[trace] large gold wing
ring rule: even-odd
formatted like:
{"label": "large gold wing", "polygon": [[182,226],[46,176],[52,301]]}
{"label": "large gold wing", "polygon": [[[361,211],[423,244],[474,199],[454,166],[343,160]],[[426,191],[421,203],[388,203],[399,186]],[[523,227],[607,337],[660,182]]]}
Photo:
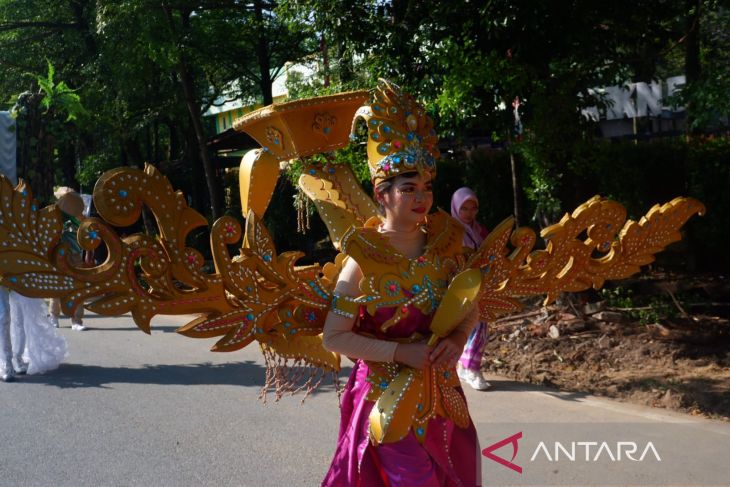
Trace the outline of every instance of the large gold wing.
{"label": "large gold wing", "polygon": [[510,217],[495,228],[468,262],[467,267],[482,269],[482,286],[479,297],[480,314],[483,320],[492,320],[499,316],[517,311],[522,307],[516,298],[534,295],[546,295],[545,304],[552,302],[562,291],[575,292],[591,288],[598,289],[608,280],[622,279],[639,272],[641,266],[654,262],[654,255],[671,243],[681,239],[680,229],[693,214],[704,214],[706,208],[696,199],[680,197],[662,205],[656,205],[638,222],[626,219],[626,210],[619,203],[596,196],[562,218],[560,222],[544,229],[541,234],[547,244],[544,250],[533,250],[536,242],[535,232],[529,228],[520,227],[513,231],[514,223]]}
{"label": "large gold wing", "polygon": [[[316,346],[331,298],[331,290],[342,263],[342,258],[325,266],[294,266],[301,253],[277,253],[272,240],[260,218],[251,210],[247,219],[244,242],[239,255],[231,259],[227,246],[241,242],[242,230],[237,220],[226,216],[215,222],[210,232],[211,250],[216,269],[214,273],[203,272],[204,258],[198,251],[185,245],[191,230],[206,225],[206,219],[186,205],[183,193],[173,191],[167,179],[150,165],[143,171],[131,168],[115,169],[104,174],[94,189],[94,201],[101,217],[84,220],[76,235],[82,249],[92,250],[104,243],[108,248],[108,259],[98,266],[87,268],[73,266],[68,245],[61,243],[62,223],[61,211],[54,205],[39,210],[28,188],[22,182],[14,189],[5,178],[0,178],[0,256],[2,284],[30,297],[60,297],[64,312],[70,314],[80,304],[102,315],[117,315],[130,312],[139,327],[149,333],[150,319],[156,314],[201,314],[199,318],[182,327],[179,332],[188,336],[204,338],[222,336],[213,348],[216,352],[237,350],[256,340],[279,357],[329,371],[339,370],[339,356]],[[139,233],[120,239],[110,226],[129,226],[139,219],[143,206],[147,206],[156,219],[159,234],[155,238]]]}
{"label": "large gold wing", "polygon": [[[205,218],[187,206],[182,193],[174,192],[165,178],[150,165],[144,171],[130,168],[116,169],[105,173],[95,186],[94,201],[103,219],[90,218],[84,221],[78,230],[77,241],[84,250],[93,250],[103,242],[109,249],[107,260],[100,265],[89,268],[75,266],[68,244],[59,243],[63,228],[61,211],[54,205],[38,210],[29,190],[22,181],[14,190],[5,178],[0,179],[2,206],[0,216],[0,255],[2,284],[22,294],[35,297],[60,297],[63,311],[68,314],[86,301],[88,309],[106,315],[117,315],[130,312],[139,327],[148,333],[150,318],[156,314],[223,313],[233,308],[225,296],[220,276],[202,273],[203,258],[198,251],[185,245],[186,236],[195,228],[206,224]],[[141,233],[120,239],[109,225],[128,226],[138,219],[143,205],[147,205],[155,216],[161,235],[155,239]]]}

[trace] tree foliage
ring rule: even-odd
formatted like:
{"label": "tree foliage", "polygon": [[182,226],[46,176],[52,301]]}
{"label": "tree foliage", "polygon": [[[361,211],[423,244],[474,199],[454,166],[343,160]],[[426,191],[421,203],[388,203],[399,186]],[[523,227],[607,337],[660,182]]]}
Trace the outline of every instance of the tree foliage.
{"label": "tree foliage", "polygon": [[[633,81],[646,81],[686,73],[688,82],[674,101],[686,107],[691,128],[698,132],[716,130],[730,109],[728,31],[728,0],[617,0],[610,2],[591,0],[449,0],[0,0],[0,98],[19,108],[19,134],[25,141],[19,158],[22,176],[39,181],[38,195],[49,199],[52,184],[83,185],[86,192],[102,170],[119,165],[155,164],[192,198],[193,206],[212,216],[220,214],[221,172],[206,144],[211,132],[201,114],[220,101],[272,102],[272,81],[290,65],[305,64],[314,68],[313,76],[291,75],[287,85],[292,99],[374,86],[379,76],[392,79],[423,101],[439,127],[447,165],[476,176],[484,163],[504,178],[503,157],[467,157],[476,141],[506,148],[514,163],[520,194],[516,199],[542,224],[550,223],[579,197],[580,178],[596,169],[591,155],[596,127],[581,117],[580,108],[606,104],[591,88]],[[350,163],[363,157],[361,147],[352,147],[338,155],[335,162]],[[519,96],[522,129],[516,132],[512,103]],[[356,165],[362,180],[368,180],[363,161]]]}

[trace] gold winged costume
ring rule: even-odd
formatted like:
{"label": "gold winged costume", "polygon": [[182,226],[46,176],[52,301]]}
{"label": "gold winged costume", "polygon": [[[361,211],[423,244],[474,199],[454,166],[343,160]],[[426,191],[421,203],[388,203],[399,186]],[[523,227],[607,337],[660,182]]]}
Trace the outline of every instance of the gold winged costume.
{"label": "gold winged costume", "polygon": [[[423,313],[436,313],[442,301],[449,303],[440,316],[463,316],[461,309],[476,301],[483,321],[520,310],[519,297],[545,294],[547,304],[561,293],[601,287],[605,280],[628,278],[654,259],[653,255],[681,238],[679,230],[692,215],[705,213],[701,203],[691,198],[678,198],[653,208],[638,221],[627,220],[622,205],[596,196],[541,232],[547,248],[535,251],[536,233],[528,228],[515,228],[511,217],[496,227],[474,254],[462,254],[460,225],[443,213],[431,216],[435,245],[430,259],[405,263],[388,250],[373,228],[379,220],[378,209],[347,166],[328,163],[306,164],[298,185],[311,200],[327,226],[332,243],[339,253],[332,263],[298,266],[299,252],[278,253],[262,220],[279,176],[280,162],[334,151],[349,144],[354,120],[364,119],[368,129],[367,151],[374,180],[413,170],[435,172],[439,153],[433,124],[420,105],[394,85],[382,80],[375,90],[351,92],[269,106],[246,115],[233,128],[249,133],[262,147],[245,154],[240,167],[240,187],[245,229],[232,217],[219,218],[210,229],[210,245],[216,272],[203,272],[203,256],[185,243],[190,231],[208,224],[153,166],[114,169],[101,176],[92,193],[100,218],[85,219],[78,231],[78,243],[87,251],[106,244],[109,258],[95,268],[77,268],[70,263],[67,246],[61,242],[62,212],[54,205],[39,209],[24,181],[13,187],[5,177],[0,179],[0,284],[31,297],[59,297],[66,315],[81,305],[104,316],[131,313],[138,327],[149,334],[151,317],[160,314],[196,314],[200,316],[177,331],[192,338],[219,337],[212,350],[231,352],[258,341],[268,365],[266,387],[280,394],[315,388],[325,373],[340,371],[340,356],[322,347],[323,322],[330,309],[344,313],[373,312],[380,306],[416,307]],[[392,365],[374,367],[386,387],[373,389],[372,397],[384,412],[380,418],[371,417],[373,442],[396,441],[407,429],[428,419],[411,413],[418,397],[431,399],[431,414],[451,415],[458,424],[460,411],[449,406],[459,379],[447,376],[434,385],[406,367]],[[336,300],[332,292],[347,254],[371,265],[358,300]],[[112,227],[132,225],[145,205],[155,217],[159,233],[156,237],[140,234],[120,238]],[[431,326],[435,335],[446,336],[454,320],[439,320]],[[456,274],[471,270],[453,292],[448,285]],[[228,245],[240,244],[239,255],[229,256]],[[395,277],[382,270],[404,266]],[[403,316],[396,312],[388,327]]]}

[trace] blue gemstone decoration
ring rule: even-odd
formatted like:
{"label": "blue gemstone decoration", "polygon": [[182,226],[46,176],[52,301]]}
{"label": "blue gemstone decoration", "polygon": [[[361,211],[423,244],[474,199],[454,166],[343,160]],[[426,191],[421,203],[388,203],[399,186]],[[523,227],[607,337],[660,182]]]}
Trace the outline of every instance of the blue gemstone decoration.
{"label": "blue gemstone decoration", "polygon": [[413,163],[415,159],[414,156],[410,155],[406,156],[406,161],[411,164]]}
{"label": "blue gemstone decoration", "polygon": [[407,135],[407,140],[412,141],[414,139],[415,135],[415,133],[413,132],[409,132]]}
{"label": "blue gemstone decoration", "polygon": [[401,158],[400,156],[397,156],[393,157],[393,163],[395,164],[399,164],[401,162]]}
{"label": "blue gemstone decoration", "polygon": [[65,250],[64,249],[60,249],[59,251],[59,255],[63,256],[65,254]]}
{"label": "blue gemstone decoration", "polygon": [[128,192],[125,190],[120,190],[118,193],[121,198],[126,198],[128,196]]}
{"label": "blue gemstone decoration", "polygon": [[248,321],[252,321],[254,319],[254,315],[252,313],[248,313],[246,316],[246,318]]}
{"label": "blue gemstone decoration", "polygon": [[291,329],[290,332],[290,334],[294,334],[298,331],[295,329]]}
{"label": "blue gemstone decoration", "polygon": [[330,131],[331,130],[330,127],[325,127],[323,130],[324,134],[328,134]]}
{"label": "blue gemstone decoration", "polygon": [[268,153],[269,151],[270,153],[270,149],[267,147],[263,147],[262,149],[263,151]]}
{"label": "blue gemstone decoration", "polygon": [[414,285],[411,289],[414,294],[416,294],[420,292],[421,291],[421,287],[418,285]]}
{"label": "blue gemstone decoration", "polygon": [[417,404],[417,409],[418,411],[422,411],[424,407],[423,404],[419,404],[421,403]]}
{"label": "blue gemstone decoration", "polygon": [[450,377],[450,373],[449,371],[445,371],[443,374],[444,378],[448,379]]}
{"label": "blue gemstone decoration", "polygon": [[380,137],[379,134],[375,133],[373,134],[372,135],[372,139],[378,141]]}
{"label": "blue gemstone decoration", "polygon": [[380,111],[382,108],[378,105],[373,105],[373,110],[378,111]]}
{"label": "blue gemstone decoration", "polygon": [[423,436],[424,432],[424,429],[421,427],[420,427],[416,429],[416,431],[419,436]]}
{"label": "blue gemstone decoration", "polygon": [[97,239],[98,235],[98,232],[93,230],[89,232],[89,237],[92,241],[93,240]]}
{"label": "blue gemstone decoration", "polygon": [[391,132],[391,128],[387,125],[383,127],[383,131],[386,133],[390,133]]}
{"label": "blue gemstone decoration", "polygon": [[275,144],[278,145],[280,144],[278,143],[280,143],[278,138],[275,138],[274,141]]}
{"label": "blue gemstone decoration", "polygon": [[386,381],[381,381],[381,383],[379,385],[381,389],[386,389],[388,386],[388,382]]}
{"label": "blue gemstone decoration", "polygon": [[27,195],[27,190],[26,192],[25,190],[21,192],[21,196],[26,197]]}
{"label": "blue gemstone decoration", "polygon": [[612,224],[607,224],[606,227],[609,231],[610,230],[612,229]]}
{"label": "blue gemstone decoration", "polygon": [[262,334],[264,332],[263,328],[259,327],[255,330],[257,330],[257,333]]}
{"label": "blue gemstone decoration", "polygon": [[69,308],[73,306],[73,301],[68,301],[67,303],[67,307],[69,307]]}
{"label": "blue gemstone decoration", "polygon": [[316,174],[316,170],[315,169],[311,169],[307,172],[311,175],[315,175]]}
{"label": "blue gemstone decoration", "polygon": [[482,273],[487,274],[489,272],[490,268],[490,266],[489,265],[482,267]]}
{"label": "blue gemstone decoration", "polygon": [[490,255],[489,258],[490,261],[493,261],[497,258],[493,255]]}
{"label": "blue gemstone decoration", "polygon": [[31,204],[31,209],[34,213],[37,209],[37,206],[34,204],[32,206]]}
{"label": "blue gemstone decoration", "polygon": [[370,120],[370,125],[374,127],[378,125],[378,120]]}
{"label": "blue gemstone decoration", "polygon": [[271,255],[267,254],[266,253],[263,257],[263,260],[266,262],[270,262],[272,258]]}
{"label": "blue gemstone decoration", "polygon": [[286,328],[290,328],[291,327],[291,323],[290,322],[286,322],[282,325]]}
{"label": "blue gemstone decoration", "polygon": [[328,171],[329,174],[333,174],[335,173],[335,169],[333,168],[329,168]]}
{"label": "blue gemstone decoration", "polygon": [[287,317],[292,317],[292,315],[291,311],[287,311],[286,314]]}
{"label": "blue gemstone decoration", "polygon": [[17,282],[17,277],[13,277],[9,278],[9,281],[15,283]]}

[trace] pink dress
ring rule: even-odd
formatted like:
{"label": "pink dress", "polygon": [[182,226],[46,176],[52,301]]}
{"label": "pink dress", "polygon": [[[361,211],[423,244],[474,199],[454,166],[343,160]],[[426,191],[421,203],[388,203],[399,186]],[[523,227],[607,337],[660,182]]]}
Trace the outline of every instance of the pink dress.
{"label": "pink dress", "polygon": [[[432,418],[428,425],[425,442],[420,444],[412,431],[400,441],[375,447],[368,440],[369,415],[375,402],[366,399],[371,387],[379,387],[369,381],[370,370],[364,361],[357,360],[341,398],[341,421],[336,451],[329,470],[322,484],[328,487],[347,487],[354,486],[373,487],[386,486],[395,487],[416,486],[420,487],[457,486],[471,487],[481,485],[481,464],[476,430],[472,422],[464,429],[458,427],[451,420],[440,417]],[[372,317],[362,307],[355,331],[384,339],[406,338],[417,332],[428,336],[430,317],[413,308],[408,317],[382,333],[379,326],[394,314],[396,308],[379,308]]]}

